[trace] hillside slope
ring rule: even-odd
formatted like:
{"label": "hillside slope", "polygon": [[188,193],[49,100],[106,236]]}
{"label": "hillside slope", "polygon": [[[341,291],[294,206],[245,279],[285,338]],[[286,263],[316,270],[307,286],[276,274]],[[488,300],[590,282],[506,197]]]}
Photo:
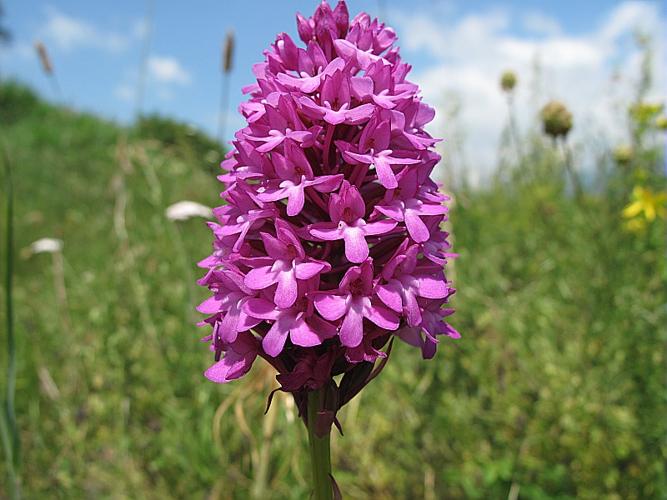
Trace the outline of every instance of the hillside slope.
{"label": "hillside slope", "polygon": [[[16,188],[16,243],[18,251],[16,294],[19,359],[17,410],[23,445],[22,485],[28,498],[306,498],[308,471],[302,451],[305,437],[290,399],[279,392],[267,417],[262,415],[266,396],[276,384],[271,369],[256,367],[247,381],[221,386],[207,382],[200,374],[210,361],[193,308],[204,293],[193,284],[199,273],[194,263],[208,253],[211,239],[202,219],[173,223],[163,213],[170,203],[185,199],[217,205],[219,186],[214,176],[215,150],[209,155],[205,140],[192,146],[182,125],[170,140],[149,140],[146,133],[47,104],[16,83],[0,85],[0,132],[12,164]],[[665,478],[665,307],[664,222],[658,221],[641,234],[624,231],[619,213],[624,201],[603,189],[578,201],[566,193],[559,156],[547,144],[526,142],[530,160],[510,167],[508,180],[480,190],[459,190],[452,213],[457,293],[453,323],[464,338],[443,343],[436,359],[422,363],[417,352],[398,343],[382,376],[341,413],[345,436],[333,438],[336,479],[349,498],[504,498],[520,490],[520,498],[659,498],[667,493]],[[30,243],[45,236],[64,240],[63,258],[29,254]]]}

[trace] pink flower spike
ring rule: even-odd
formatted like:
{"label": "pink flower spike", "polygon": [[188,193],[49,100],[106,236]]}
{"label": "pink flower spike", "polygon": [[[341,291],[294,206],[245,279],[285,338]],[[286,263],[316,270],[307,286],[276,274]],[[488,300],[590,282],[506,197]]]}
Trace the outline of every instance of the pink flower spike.
{"label": "pink flower spike", "polygon": [[434,147],[438,140],[425,129],[435,116],[435,110],[423,102],[419,86],[410,81],[411,66],[400,57],[395,31],[363,12],[350,19],[346,3],[341,0],[334,6],[321,0],[312,16],[297,15],[298,39],[281,32],[264,53],[264,59],[251,67],[255,82],[242,88],[246,100],[238,109],[246,124],[235,133],[217,178],[221,183],[221,206],[213,209],[211,254],[197,263],[206,273],[197,283],[210,291],[208,297],[196,309],[205,316],[198,324],[210,329],[205,339],[216,361],[204,374],[219,384],[245,375],[258,355],[276,369],[282,390],[292,393],[300,414],[307,421],[308,393],[319,389],[338,396],[317,414],[316,425],[325,428],[335,421],[336,411],[354,396],[387,361],[394,336],[421,350],[423,358],[433,358],[439,343],[461,336],[448,322],[453,311],[447,304],[455,291],[445,274],[449,260],[455,257],[442,226],[447,219],[447,198],[431,177],[441,159]]}

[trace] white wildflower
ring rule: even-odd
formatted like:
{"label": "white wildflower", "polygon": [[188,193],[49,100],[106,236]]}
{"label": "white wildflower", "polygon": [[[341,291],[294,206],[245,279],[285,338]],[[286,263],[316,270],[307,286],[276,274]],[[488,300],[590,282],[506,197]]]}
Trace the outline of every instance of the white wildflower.
{"label": "white wildflower", "polygon": [[42,238],[35,241],[30,245],[30,249],[33,254],[46,253],[56,253],[62,251],[63,247],[63,241],[59,239],[51,238]]}
{"label": "white wildflower", "polygon": [[199,217],[208,218],[212,217],[212,209],[199,203],[185,200],[170,205],[166,210],[166,215],[169,220],[186,220],[195,217]]}

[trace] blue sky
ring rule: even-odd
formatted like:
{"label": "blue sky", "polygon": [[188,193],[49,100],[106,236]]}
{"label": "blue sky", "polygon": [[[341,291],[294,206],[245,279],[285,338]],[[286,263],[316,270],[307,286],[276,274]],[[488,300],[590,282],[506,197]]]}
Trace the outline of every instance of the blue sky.
{"label": "blue sky", "polygon": [[[375,14],[381,13],[398,32],[404,58],[413,65],[413,79],[423,85],[425,97],[444,109],[453,99],[462,103],[458,130],[447,130],[445,110],[436,126],[451,135],[460,134],[466,137],[463,157],[477,165],[491,160],[502,121],[496,115],[504,112],[502,96],[497,92],[497,74],[505,68],[513,68],[520,73],[520,81],[527,81],[535,61],[539,59],[544,73],[543,95],[568,101],[582,119],[605,119],[600,98],[615,71],[621,69],[629,75],[638,58],[630,37],[638,25],[658,38],[656,96],[663,97],[665,14],[660,2],[576,1],[511,1],[507,2],[420,0],[413,2],[398,0],[353,0],[347,3],[353,15],[362,10]],[[5,23],[13,34],[13,46],[0,50],[0,72],[26,81],[50,98],[57,98],[38,66],[32,43],[42,39],[49,49],[66,103],[80,109],[91,110],[121,121],[131,120],[136,110],[136,92],[148,7],[151,1],[5,0]],[[251,64],[262,59],[262,52],[281,30],[295,35],[294,12],[312,13],[317,1],[229,1],[199,0],[192,2],[154,0],[149,72],[143,109],[176,116],[215,133],[219,103],[221,42],[227,29],[233,28],[236,34],[235,66],[231,79],[230,131],[241,124],[233,112],[242,98],[240,88],[252,81]],[[520,119],[529,122],[531,114],[527,86],[523,96],[518,96]]]}

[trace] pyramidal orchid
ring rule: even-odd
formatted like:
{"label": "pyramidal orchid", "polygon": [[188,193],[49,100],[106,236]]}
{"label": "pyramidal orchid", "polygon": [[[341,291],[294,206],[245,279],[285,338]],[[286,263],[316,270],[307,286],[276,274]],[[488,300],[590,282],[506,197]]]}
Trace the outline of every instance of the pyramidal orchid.
{"label": "pyramidal orchid", "polygon": [[238,108],[248,124],[234,134],[233,148],[222,163],[223,205],[213,210],[216,221],[209,224],[214,236],[213,253],[199,264],[208,271],[198,282],[212,293],[198,308],[211,332],[204,340],[209,343],[216,362],[204,372],[208,379],[222,384],[246,375],[258,357],[275,367],[280,390],[291,393],[308,429],[315,499],[331,499],[338,488],[332,480],[329,447],[331,426],[340,426],[336,412],[377,375],[387,361],[394,337],[420,349],[424,358],[432,358],[442,337],[459,338],[458,332],[445,321],[454,312],[447,304],[454,290],[444,274],[447,262],[452,256],[442,224],[447,218],[446,198],[431,177],[440,157],[433,148],[437,141],[424,128],[434,117],[434,110],[422,102],[418,86],[407,79],[410,67],[400,59],[394,30],[362,13],[350,21],[346,5],[341,1],[333,9],[325,0],[310,19],[297,14],[297,30],[303,46],[283,32],[265,54],[265,61],[252,67],[256,82],[242,89],[249,99]]}

